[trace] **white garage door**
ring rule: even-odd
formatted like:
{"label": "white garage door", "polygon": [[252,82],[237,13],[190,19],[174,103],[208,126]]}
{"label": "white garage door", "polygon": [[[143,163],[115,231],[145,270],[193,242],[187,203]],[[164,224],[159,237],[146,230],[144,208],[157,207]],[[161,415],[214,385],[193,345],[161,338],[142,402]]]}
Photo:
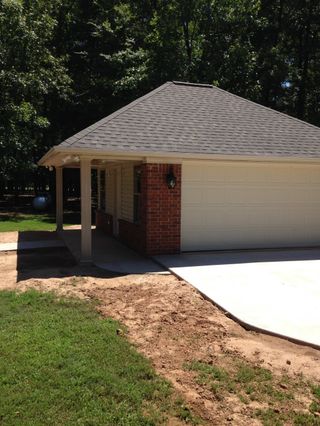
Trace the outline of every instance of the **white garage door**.
{"label": "white garage door", "polygon": [[320,245],[320,166],[295,164],[288,165],[269,163],[213,162],[211,163],[184,163],[182,167],[182,238],[181,247],[183,251],[248,248],[303,246]]}

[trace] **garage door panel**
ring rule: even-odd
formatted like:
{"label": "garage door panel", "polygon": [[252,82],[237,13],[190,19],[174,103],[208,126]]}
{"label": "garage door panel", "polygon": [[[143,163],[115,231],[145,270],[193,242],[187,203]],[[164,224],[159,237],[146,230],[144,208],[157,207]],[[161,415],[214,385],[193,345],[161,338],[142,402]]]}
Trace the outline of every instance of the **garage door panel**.
{"label": "garage door panel", "polygon": [[[280,229],[275,227],[265,228],[264,229],[252,227],[240,230],[235,228],[227,229],[218,229],[213,233],[206,233],[198,229],[198,238],[201,238],[201,250],[243,249],[250,248],[270,248],[283,247],[283,238],[286,238],[286,242],[285,246],[295,246],[314,245],[314,239],[320,239],[320,233],[315,234],[311,232],[307,232],[301,231],[297,233],[294,233],[294,228],[290,227]],[[198,239],[187,237],[184,241],[184,251],[200,250],[194,248],[198,243]],[[232,238],[232,247],[226,245],[226,231]],[[278,234],[281,230],[281,236]],[[280,236],[275,236],[275,233]]]}
{"label": "garage door panel", "polygon": [[[301,184],[301,182],[311,184],[318,185],[320,180],[320,170],[316,169],[319,166],[299,166],[291,165],[283,166],[283,164],[255,163],[247,163],[243,168],[237,167],[234,170],[234,164],[230,163],[223,163],[212,166],[200,166],[198,169],[188,170],[188,176],[184,177],[186,182],[201,182],[205,179],[209,182],[221,182],[248,183],[250,180],[259,184],[279,183],[284,182],[284,183]],[[314,168],[309,170],[307,176],[305,167]],[[270,174],[270,166],[274,172]],[[226,167],[228,170],[228,174],[226,174]]]}
{"label": "garage door panel", "polygon": [[203,196],[204,192],[201,190],[199,190],[199,185],[197,186],[189,186],[187,190],[184,195],[184,203],[187,205],[200,205],[203,201]]}
{"label": "garage door panel", "polygon": [[[319,217],[316,211],[306,214],[303,205],[295,204],[288,206],[288,210],[284,212],[275,204],[267,207],[261,204],[252,204],[248,207],[241,204],[230,204],[227,209],[224,204],[215,204],[213,205],[207,205],[207,208],[203,207],[193,207],[192,205],[185,208],[184,217],[184,224],[189,227],[210,227],[206,229],[211,229],[214,222],[214,230],[217,226],[232,227],[241,227],[250,225],[256,227],[267,226],[271,224],[278,227],[289,225],[293,226],[310,225],[316,227],[319,223]],[[315,204],[314,209],[320,210],[320,206]]]}
{"label": "garage door panel", "polygon": [[286,214],[288,215],[279,215],[279,208],[264,208],[264,206],[258,206],[252,207],[238,206],[234,205],[234,206],[226,210],[224,206],[217,206],[214,212],[205,212],[204,215],[206,223],[210,229],[213,222],[215,224],[214,229],[219,223],[227,230],[230,228],[238,229],[239,228],[265,228],[277,225],[277,227],[286,226],[295,226],[300,222],[297,219],[296,215]]}
{"label": "garage door panel", "polygon": [[182,174],[182,250],[200,250],[259,247],[278,247],[300,245],[316,245],[320,243],[320,172],[318,166],[303,166],[260,164],[221,163],[217,166],[183,165]]}
{"label": "garage door panel", "polygon": [[[240,184],[226,187],[222,184],[209,186],[205,189],[201,188],[201,185],[187,188],[183,197],[183,201],[186,205],[190,204],[205,203],[214,204],[218,201],[222,203],[232,204],[237,203],[241,204],[252,203],[261,203],[265,205],[266,203],[289,204],[295,205],[301,203],[310,203],[315,196],[319,199],[316,188],[305,185],[273,185],[269,186],[265,184],[260,186],[256,185],[247,185],[245,192]],[[316,198],[314,201],[317,202]]]}

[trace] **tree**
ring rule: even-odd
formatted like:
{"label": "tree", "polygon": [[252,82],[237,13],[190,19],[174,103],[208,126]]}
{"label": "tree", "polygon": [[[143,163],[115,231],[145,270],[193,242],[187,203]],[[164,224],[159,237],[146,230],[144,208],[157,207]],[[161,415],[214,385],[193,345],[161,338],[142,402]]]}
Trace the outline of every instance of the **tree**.
{"label": "tree", "polygon": [[320,125],[320,3],[316,0],[80,0],[57,0],[53,2],[42,0],[0,0],[0,187],[5,181],[34,180],[43,172],[35,168],[36,161],[52,146],[168,80],[180,80],[212,84],[265,105]]}
{"label": "tree", "polygon": [[0,112],[1,116],[0,129],[0,154],[1,158],[0,169],[1,188],[7,180],[23,181],[35,168],[35,163],[43,141],[44,130],[50,125],[46,112],[46,103],[49,97],[57,102],[62,98],[67,98],[70,82],[67,71],[64,65],[64,58],[55,56],[49,47],[56,21],[53,16],[53,7],[50,3],[40,0],[35,1],[3,0],[0,3]]}

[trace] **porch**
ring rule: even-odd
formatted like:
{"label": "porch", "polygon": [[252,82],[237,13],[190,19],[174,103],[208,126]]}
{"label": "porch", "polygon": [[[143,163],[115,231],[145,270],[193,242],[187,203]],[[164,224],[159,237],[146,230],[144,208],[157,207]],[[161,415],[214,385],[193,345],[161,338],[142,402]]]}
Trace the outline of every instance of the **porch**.
{"label": "porch", "polygon": [[[82,264],[106,265],[112,269],[115,265],[118,272],[131,272],[132,268],[138,271],[154,270],[153,263],[124,246],[113,237],[119,237],[119,221],[121,214],[122,185],[128,182],[121,182],[122,175],[121,171],[123,166],[133,168],[136,160],[127,161],[122,158],[99,156],[99,158],[73,155],[60,155],[55,158],[54,164],[56,175],[56,229],[77,261]],[[63,170],[72,168],[80,168],[80,201],[81,225],[63,230],[64,203],[63,184],[64,176]],[[96,191],[96,209],[93,208],[92,192],[93,186]],[[130,181],[128,191],[133,192]],[[105,224],[108,217],[108,225]],[[124,268],[123,264],[129,266]]]}
{"label": "porch", "polygon": [[[11,232],[1,233],[0,238],[0,253],[17,252],[17,271],[33,268],[41,269],[44,264],[48,265],[51,264],[57,268],[75,265],[75,260],[78,264],[81,259],[81,229],[80,225],[73,225],[58,233],[55,231],[31,231]],[[122,274],[146,274],[159,273],[164,274],[168,272],[158,264],[146,257],[127,247],[113,237],[107,235],[102,231],[92,227],[92,264],[102,269],[112,272]],[[35,253],[39,253],[41,249],[41,263]]]}
{"label": "porch", "polygon": [[[155,163],[149,162],[147,157],[102,155],[89,156],[58,153],[50,162],[44,159],[41,164],[56,170],[56,230],[64,236],[76,258],[83,264],[93,263],[98,264],[106,263],[114,265],[117,260],[117,254],[120,249],[120,243],[113,238],[109,239],[108,235],[114,237],[126,245],[147,256],[158,254],[178,253],[180,249],[180,211],[181,189],[181,164]],[[80,168],[81,227],[76,231],[63,232],[63,172],[65,168]],[[154,271],[151,259],[145,265],[146,257],[144,261],[138,262],[137,271]],[[92,204],[92,187],[96,188],[97,196],[97,210],[93,213]],[[114,253],[107,262],[100,256],[110,251]],[[92,229],[93,222],[92,217],[95,212],[97,230]],[[134,256],[142,256],[131,250],[130,258]],[[92,170],[96,171],[95,180],[92,179]],[[134,268],[130,259],[129,263]]]}
{"label": "porch", "polygon": [[[93,264],[103,269],[113,272],[123,274],[134,274],[157,273],[167,273],[165,269],[150,259],[127,247],[113,237],[106,235],[104,231],[92,227],[91,231],[92,239],[91,259]],[[77,261],[81,261],[81,226],[74,226],[64,230],[59,234],[67,247]]]}

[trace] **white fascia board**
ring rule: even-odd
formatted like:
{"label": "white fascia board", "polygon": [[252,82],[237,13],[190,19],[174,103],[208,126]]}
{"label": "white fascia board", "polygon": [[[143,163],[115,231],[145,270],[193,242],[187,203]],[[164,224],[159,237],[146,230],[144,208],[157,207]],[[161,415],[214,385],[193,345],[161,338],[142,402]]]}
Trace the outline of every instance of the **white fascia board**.
{"label": "white fascia board", "polygon": [[46,166],[50,164],[47,164],[47,160],[53,155],[56,149],[56,147],[52,147],[46,154],[42,156],[40,160],[39,160],[37,164],[40,166]]}
{"label": "white fascia board", "polygon": [[106,159],[110,160],[115,159],[119,159],[133,161],[156,162],[167,162],[180,164],[185,161],[236,161],[263,162],[308,163],[320,164],[320,157],[314,158],[291,156],[284,157],[278,156],[267,156],[229,155],[205,154],[186,153],[166,152],[151,152],[141,151],[137,152],[127,151],[105,151],[59,147],[53,147],[39,160],[38,164],[42,166],[49,166],[54,165],[54,157],[60,154],[79,156],[90,157],[93,159]]}

